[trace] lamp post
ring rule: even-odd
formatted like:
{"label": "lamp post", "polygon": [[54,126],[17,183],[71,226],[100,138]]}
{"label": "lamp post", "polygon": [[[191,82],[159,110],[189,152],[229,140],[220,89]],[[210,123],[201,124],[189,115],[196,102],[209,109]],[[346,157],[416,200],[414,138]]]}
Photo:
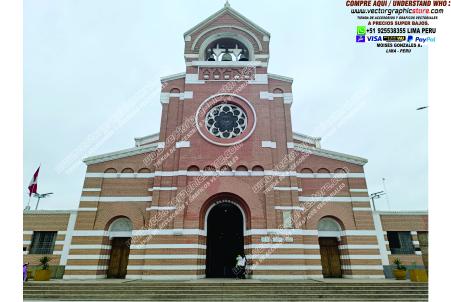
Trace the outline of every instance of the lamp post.
{"label": "lamp post", "polygon": [[370,197],[374,212],[375,211],[376,211],[374,200],[375,199],[377,199],[386,194],[384,191],[380,191],[375,193],[370,194]]}
{"label": "lamp post", "polygon": [[37,193],[34,193],[34,197],[37,197],[38,198],[35,210],[39,209],[38,208],[39,202],[41,198],[45,198],[51,195],[52,194],[54,193],[50,192],[49,193],[45,193],[41,194]]}

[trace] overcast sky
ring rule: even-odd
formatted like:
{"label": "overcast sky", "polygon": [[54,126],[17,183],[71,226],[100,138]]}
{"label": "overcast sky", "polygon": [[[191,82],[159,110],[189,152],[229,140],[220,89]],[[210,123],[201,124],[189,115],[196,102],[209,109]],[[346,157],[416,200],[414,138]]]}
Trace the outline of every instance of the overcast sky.
{"label": "overcast sky", "polygon": [[[160,77],[185,71],[183,55],[183,33],[221,8],[225,4],[223,0],[194,1],[178,0],[152,1],[24,0],[24,205],[28,202],[27,186],[36,168],[42,163],[38,184],[40,193],[55,192],[52,197],[41,201],[39,209],[77,209],[86,167],[81,161],[83,157],[134,147],[133,138],[158,132],[161,112],[158,87]],[[386,179],[389,202],[384,198],[377,201],[378,209],[427,210],[427,110],[415,111],[417,107],[427,104],[427,49],[415,50],[410,55],[386,54],[382,49],[354,43],[357,22],[344,5],[344,1],[271,1],[267,0],[245,1],[231,0],[232,7],[271,33],[269,72],[294,77],[292,114],[293,130],[313,136],[323,136],[322,148],[368,158],[365,170],[370,193],[382,190],[382,178]],[[137,112],[127,111],[131,103],[139,106]],[[147,88],[144,101],[139,96],[143,88]],[[125,120],[118,112],[127,112]]]}

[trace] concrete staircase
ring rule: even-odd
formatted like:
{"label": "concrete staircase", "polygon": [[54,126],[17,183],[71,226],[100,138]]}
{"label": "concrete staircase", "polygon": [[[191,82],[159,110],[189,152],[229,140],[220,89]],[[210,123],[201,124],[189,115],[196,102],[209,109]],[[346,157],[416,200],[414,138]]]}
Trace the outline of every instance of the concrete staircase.
{"label": "concrete staircase", "polygon": [[236,301],[370,301],[427,301],[428,295],[428,283],[393,282],[395,281],[379,282],[316,282],[312,281],[300,282],[258,282],[250,280],[245,280],[241,282],[237,281],[203,282],[196,281],[192,282],[159,282],[127,281],[116,282],[100,281],[60,282],[28,282],[24,285],[23,294],[24,300],[69,301]]}

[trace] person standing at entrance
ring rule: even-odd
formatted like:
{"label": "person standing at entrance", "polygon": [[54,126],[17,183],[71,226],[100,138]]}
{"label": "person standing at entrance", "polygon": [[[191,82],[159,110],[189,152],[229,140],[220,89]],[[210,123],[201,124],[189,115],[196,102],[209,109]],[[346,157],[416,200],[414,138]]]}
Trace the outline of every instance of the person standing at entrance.
{"label": "person standing at entrance", "polygon": [[26,282],[27,280],[28,267],[29,263],[28,262],[24,264],[23,265],[23,282]]}
{"label": "person standing at entrance", "polygon": [[240,253],[236,258],[237,261],[236,266],[238,268],[238,272],[237,277],[241,279],[245,279],[246,260],[246,259],[245,255],[241,256]]}

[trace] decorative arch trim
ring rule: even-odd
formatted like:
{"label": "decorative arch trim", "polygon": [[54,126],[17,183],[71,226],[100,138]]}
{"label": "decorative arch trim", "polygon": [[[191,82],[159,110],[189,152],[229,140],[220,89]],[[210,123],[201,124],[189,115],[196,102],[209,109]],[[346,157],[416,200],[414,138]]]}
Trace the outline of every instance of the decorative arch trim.
{"label": "decorative arch trim", "polygon": [[219,193],[212,196],[202,205],[199,216],[200,220],[200,229],[207,231],[207,223],[208,215],[211,210],[215,205],[226,202],[233,204],[238,207],[241,212],[243,216],[243,234],[245,233],[246,229],[250,229],[250,218],[251,216],[250,209],[245,201],[240,197],[232,193]]}
{"label": "decorative arch trim", "polygon": [[[205,47],[216,39],[221,37],[227,37],[234,38],[245,44],[248,49],[252,55],[250,59],[254,57],[254,48],[251,42],[246,38],[239,34],[235,33],[217,33],[205,39],[199,48],[199,54],[201,54],[205,51]],[[244,32],[250,36],[254,39],[258,46],[258,50],[260,51],[264,50],[261,42],[255,34],[248,30],[244,28],[239,26],[229,25],[221,25],[219,26],[212,27],[201,32],[196,38],[193,42],[191,49],[193,52],[200,39],[208,33],[215,30],[223,28],[232,28]]]}
{"label": "decorative arch trim", "polygon": [[204,228],[205,234],[207,234],[208,216],[210,212],[215,206],[219,204],[226,203],[232,204],[237,207],[240,211],[242,215],[243,221],[243,234],[245,233],[246,229],[246,216],[244,211],[242,207],[236,202],[232,200],[228,199],[220,199],[218,200],[212,204],[210,206],[207,210],[205,214],[204,223]]}

